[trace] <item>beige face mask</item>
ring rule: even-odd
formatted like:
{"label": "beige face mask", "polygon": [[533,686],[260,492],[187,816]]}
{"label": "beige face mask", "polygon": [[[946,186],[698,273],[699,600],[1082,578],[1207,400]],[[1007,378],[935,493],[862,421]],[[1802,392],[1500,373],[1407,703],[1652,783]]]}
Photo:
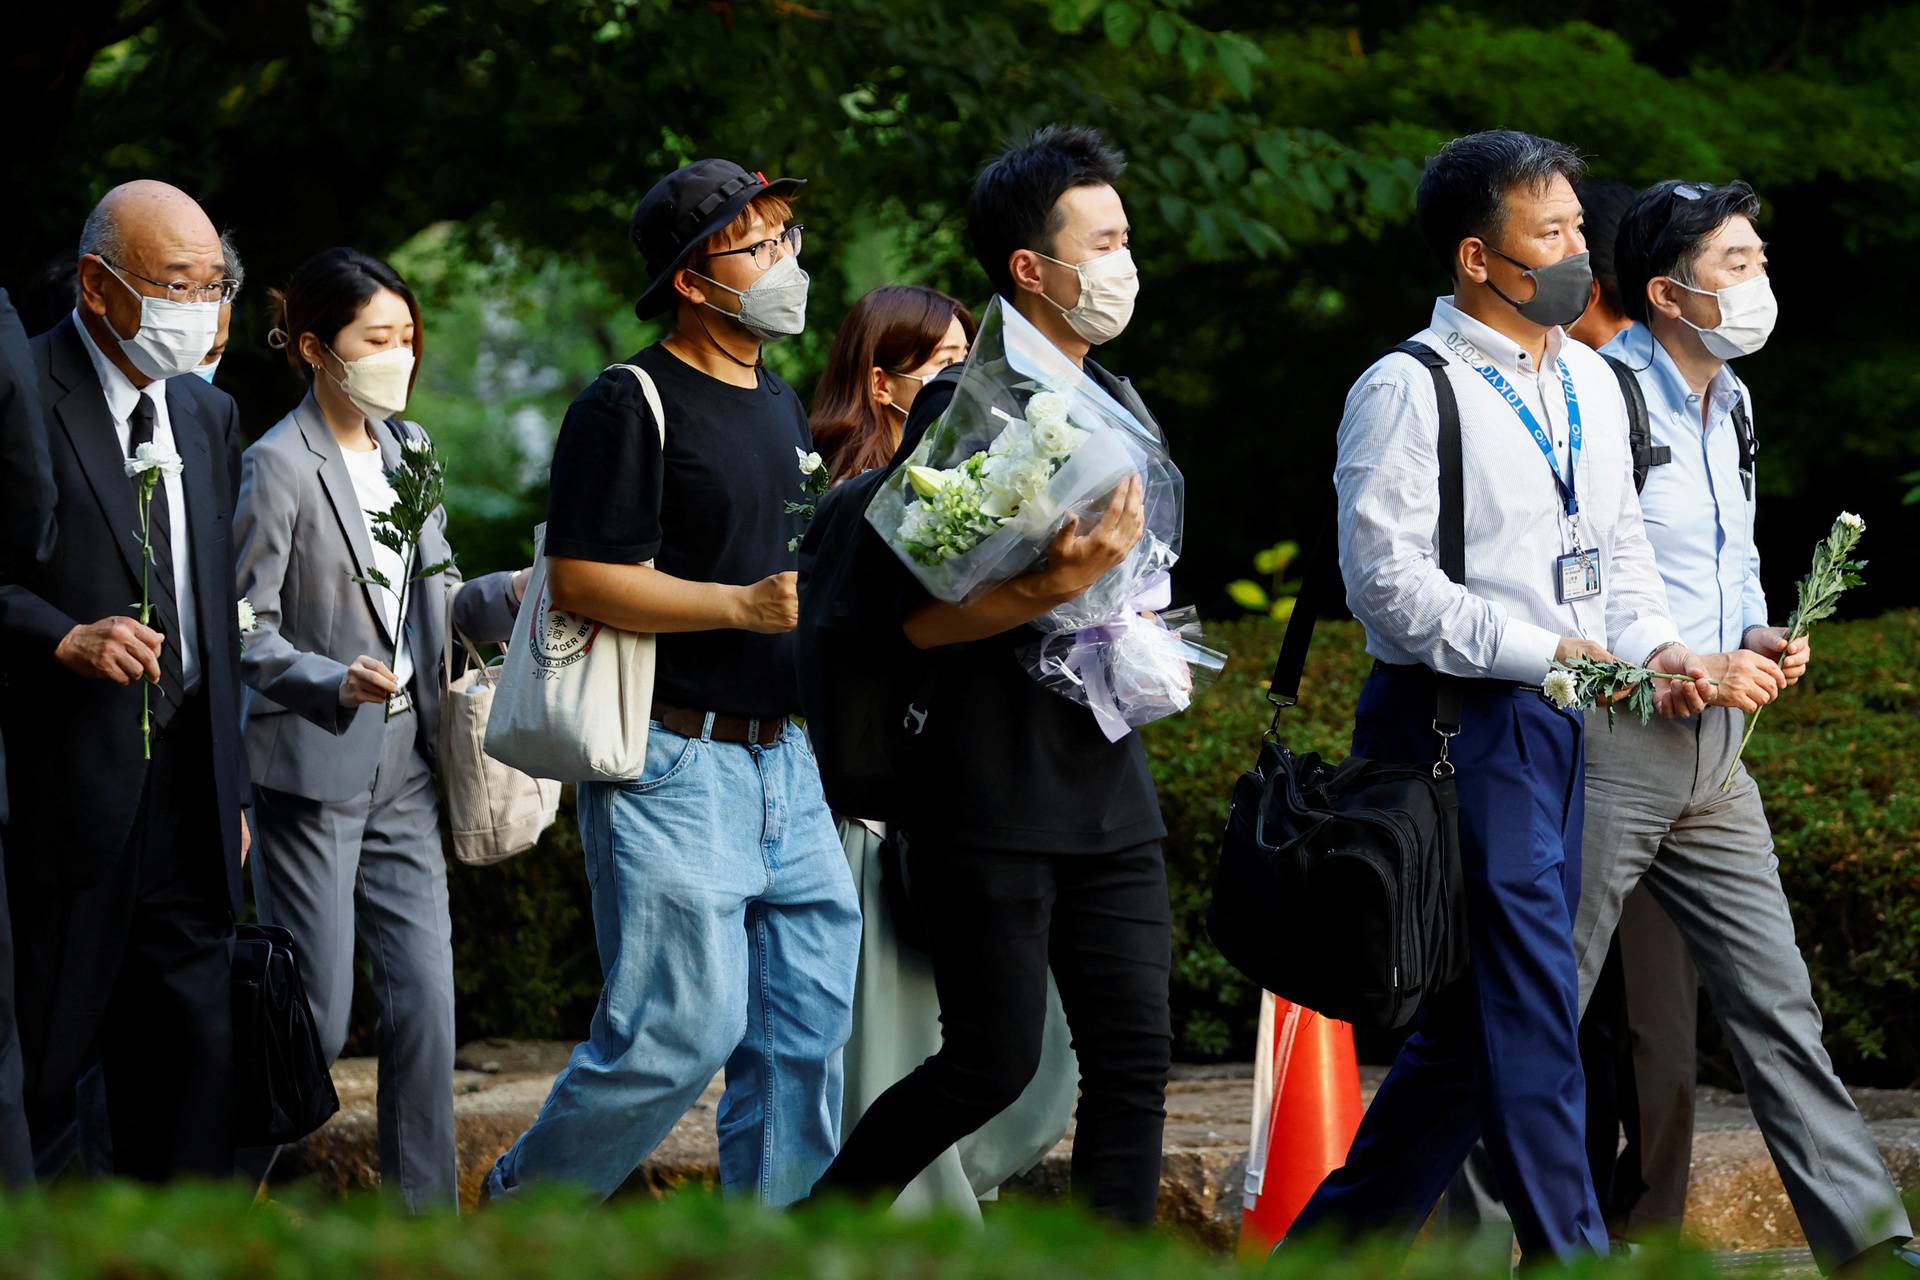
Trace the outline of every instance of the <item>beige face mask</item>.
{"label": "beige face mask", "polygon": [[[371,421],[382,421],[400,415],[406,406],[415,358],[410,346],[397,346],[349,362],[341,360],[344,376],[333,378],[353,404]],[[328,352],[341,359],[329,346]]]}
{"label": "beige face mask", "polygon": [[1110,341],[1124,332],[1133,312],[1139,288],[1138,273],[1129,248],[1123,248],[1079,264],[1066,263],[1034,250],[1037,256],[1075,271],[1080,281],[1080,298],[1072,308],[1062,306],[1048,295],[1042,294],[1059,309],[1077,336],[1095,347]]}

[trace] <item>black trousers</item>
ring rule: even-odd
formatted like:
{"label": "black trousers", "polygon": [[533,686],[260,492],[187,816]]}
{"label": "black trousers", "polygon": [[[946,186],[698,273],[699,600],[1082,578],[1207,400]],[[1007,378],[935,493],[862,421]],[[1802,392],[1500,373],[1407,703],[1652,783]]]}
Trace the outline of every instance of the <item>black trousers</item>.
{"label": "black trousers", "polygon": [[903,1188],[944,1150],[1016,1101],[1039,1067],[1048,970],[1054,974],[1080,1063],[1081,1089],[1072,1162],[1073,1193],[1107,1216],[1141,1226],[1154,1221],[1160,1176],[1165,1086],[1171,1063],[1169,988],[1171,960],[1170,904],[1161,847],[1156,843],[1106,855],[1023,855],[934,846],[910,843],[906,857],[911,902],[919,914],[933,961],[943,1032],[942,1049],[874,1102],[816,1188],[816,1194],[866,1195]]}
{"label": "black trousers", "polygon": [[204,697],[191,698],[154,742],[131,835],[117,863],[91,884],[74,887],[49,878],[13,883],[20,1039],[25,1058],[27,1115],[40,1174],[55,1174],[74,1148],[76,1083],[95,1062],[104,1068],[115,1173],[152,1182],[185,1176],[225,1178],[233,1173],[231,983],[232,923],[213,799],[210,732]]}
{"label": "black trousers", "polygon": [[33,1181],[33,1161],[23,1095],[23,1059],[16,1031],[14,952],[4,873],[4,849],[0,849],[0,1186],[20,1186]]}

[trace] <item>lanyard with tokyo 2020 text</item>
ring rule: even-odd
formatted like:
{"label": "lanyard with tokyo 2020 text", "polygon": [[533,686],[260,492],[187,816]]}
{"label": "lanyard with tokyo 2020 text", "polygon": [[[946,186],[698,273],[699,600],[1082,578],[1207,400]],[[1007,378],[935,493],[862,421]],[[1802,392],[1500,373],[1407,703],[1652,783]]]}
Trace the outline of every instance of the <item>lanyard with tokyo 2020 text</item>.
{"label": "lanyard with tokyo 2020 text", "polygon": [[1573,540],[1572,551],[1556,558],[1554,570],[1557,598],[1562,605],[1597,596],[1601,589],[1598,549],[1585,547],[1581,538],[1577,492],[1577,469],[1583,445],[1582,419],[1575,387],[1564,359],[1555,358],[1565,399],[1569,424],[1569,453],[1567,470],[1563,477],[1551,438],[1508,380],[1490,365],[1467,362],[1509,405],[1546,459],[1560,495]]}

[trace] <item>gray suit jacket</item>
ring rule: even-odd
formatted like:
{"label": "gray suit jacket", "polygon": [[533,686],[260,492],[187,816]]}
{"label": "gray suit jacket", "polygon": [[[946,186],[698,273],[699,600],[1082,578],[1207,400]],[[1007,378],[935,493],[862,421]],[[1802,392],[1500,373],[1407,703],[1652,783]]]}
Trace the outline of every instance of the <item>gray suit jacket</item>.
{"label": "gray suit jacket", "polygon": [[[372,545],[363,513],[338,447],[311,393],[244,453],[235,523],[239,592],[253,603],[260,629],[246,638],[241,673],[250,691],[244,737],[255,784],[324,802],[344,801],[368,789],[381,756],[382,706],[341,707],[338,690],[347,668],[362,653],[387,661],[394,645],[372,585],[353,581],[372,565]],[[415,582],[409,591],[405,638],[416,669],[411,687],[422,747],[432,761],[436,749],[443,648],[449,618],[475,642],[505,641],[516,614],[509,571],[491,574],[464,584],[457,568]],[[443,507],[422,533],[417,564],[432,564],[450,557]],[[388,423],[375,423],[374,430],[388,469],[398,465],[399,443]],[[416,424],[402,423],[403,432],[421,432]]]}

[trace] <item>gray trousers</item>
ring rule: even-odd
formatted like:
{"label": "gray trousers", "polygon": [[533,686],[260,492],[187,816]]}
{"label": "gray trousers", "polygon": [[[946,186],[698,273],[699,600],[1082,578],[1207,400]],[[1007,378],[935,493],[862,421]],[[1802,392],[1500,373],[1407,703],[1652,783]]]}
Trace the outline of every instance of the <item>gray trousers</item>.
{"label": "gray trousers", "polygon": [[378,1140],[382,1185],[398,1191],[408,1211],[457,1209],[457,1166],[452,1090],[455,1027],[450,916],[445,862],[430,770],[417,744],[418,720],[408,711],[384,725],[381,762],[369,792],[349,801],[329,804],[260,787],[254,812],[253,884],[261,919],[291,931],[312,1009],[329,1061],[338,1055],[346,1037],[352,999],[355,932],[367,948],[378,1009]]}
{"label": "gray trousers", "polygon": [[[1821,1040],[1822,1023],[1795,934],[1758,788],[1742,765],[1725,792],[1720,789],[1744,731],[1744,717],[1734,710],[1712,708],[1692,720],[1639,723],[1623,717],[1609,733],[1603,714],[1589,715],[1582,893],[1573,931],[1583,1006],[1597,979],[1628,894],[1643,884],[1683,936],[1725,1035],[1757,1121],[1815,1257],[1828,1268],[1884,1240],[1912,1235],[1911,1225],[1864,1122],[1836,1075]],[[1451,1217],[1490,1221],[1501,1216],[1478,1152],[1449,1195]]]}

